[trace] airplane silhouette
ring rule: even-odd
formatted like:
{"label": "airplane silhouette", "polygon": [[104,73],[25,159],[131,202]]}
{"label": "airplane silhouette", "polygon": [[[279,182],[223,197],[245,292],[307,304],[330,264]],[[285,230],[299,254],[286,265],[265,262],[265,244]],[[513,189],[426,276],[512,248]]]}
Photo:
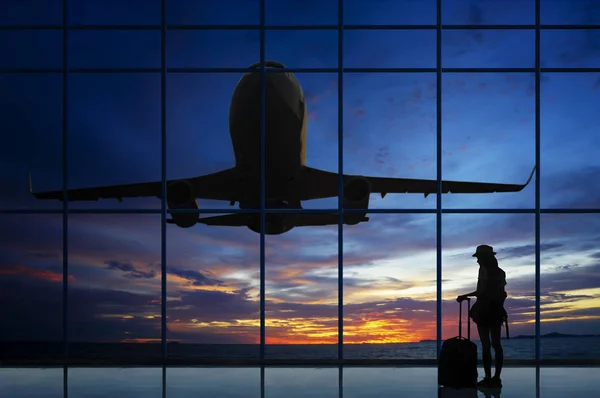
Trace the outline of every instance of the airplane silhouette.
{"label": "airplane silhouette", "polygon": [[[301,86],[293,73],[266,73],[265,142],[265,209],[302,209],[301,202],[338,196],[338,174],[306,166],[307,106]],[[167,205],[169,209],[198,209],[197,199],[227,200],[232,207],[237,201],[241,209],[260,209],[261,140],[260,135],[261,73],[247,72],[241,78],[233,92],[229,116],[229,127],[236,166],[214,173],[195,177],[167,181]],[[437,192],[437,180],[376,177],[357,175],[343,175],[343,208],[364,209],[365,212],[344,214],[344,224],[353,225],[370,220],[366,216],[371,193],[379,193],[383,199],[387,193],[420,193],[426,196]],[[133,197],[162,197],[161,181],[154,182],[74,189],[67,190],[68,201],[92,201],[111,198],[120,200]],[[282,234],[296,227],[338,224],[338,214],[269,214],[265,215],[265,234]],[[200,218],[198,214],[173,214],[167,222],[183,228],[191,227],[198,223],[216,226],[245,226],[260,234],[260,214],[234,214]],[[525,185],[452,181],[442,181],[442,193],[473,193],[518,192],[528,185],[535,171],[535,166]],[[63,191],[33,192],[30,175],[30,194],[39,199],[63,199]],[[286,68],[282,63],[266,60],[265,68]],[[260,62],[249,66],[258,70]]]}

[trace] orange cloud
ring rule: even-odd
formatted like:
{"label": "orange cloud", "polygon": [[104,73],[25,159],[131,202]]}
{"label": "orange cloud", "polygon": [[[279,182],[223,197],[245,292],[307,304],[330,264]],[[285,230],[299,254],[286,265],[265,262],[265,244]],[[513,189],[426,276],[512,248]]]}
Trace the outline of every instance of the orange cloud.
{"label": "orange cloud", "polygon": [[[60,282],[64,279],[62,273],[59,273],[47,270],[43,270],[25,266],[16,265],[4,269],[0,269],[0,274],[9,275],[24,275],[32,278],[43,279],[47,281]],[[69,275],[69,280],[75,281],[74,275]]]}

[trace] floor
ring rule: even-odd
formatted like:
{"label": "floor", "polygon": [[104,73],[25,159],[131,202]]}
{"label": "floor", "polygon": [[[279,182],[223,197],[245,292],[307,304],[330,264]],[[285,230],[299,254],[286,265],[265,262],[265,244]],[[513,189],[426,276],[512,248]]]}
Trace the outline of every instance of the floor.
{"label": "floor", "polygon": [[[261,387],[261,368],[166,368],[166,398],[210,397],[231,398],[276,398],[282,397],[339,398],[369,398],[400,397],[423,398],[446,397],[559,398],[592,398],[600,396],[599,382],[600,368],[576,368],[567,367],[541,368],[539,376],[539,390],[536,384],[536,369],[520,367],[506,368],[503,372],[503,389],[489,392],[439,390],[436,381],[437,369],[431,367],[345,368],[341,371],[337,368],[268,368],[264,369],[264,391]],[[109,396],[113,398],[162,398],[162,368],[70,368],[68,372],[68,398],[96,398]],[[0,397],[63,398],[63,369],[0,368]]]}

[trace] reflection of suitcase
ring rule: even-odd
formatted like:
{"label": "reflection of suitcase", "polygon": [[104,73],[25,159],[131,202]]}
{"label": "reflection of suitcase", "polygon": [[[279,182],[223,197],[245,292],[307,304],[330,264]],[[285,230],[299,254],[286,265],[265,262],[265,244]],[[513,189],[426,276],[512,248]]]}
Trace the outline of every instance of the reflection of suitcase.
{"label": "reflection of suitcase", "polygon": [[[477,345],[470,340],[470,322],[467,311],[468,326],[467,338],[462,337],[462,302],[459,305],[459,336],[445,340],[440,353],[438,368],[438,384],[445,387],[462,388],[470,388],[475,389],[477,385]],[[470,299],[467,299],[468,305],[470,311]]]}

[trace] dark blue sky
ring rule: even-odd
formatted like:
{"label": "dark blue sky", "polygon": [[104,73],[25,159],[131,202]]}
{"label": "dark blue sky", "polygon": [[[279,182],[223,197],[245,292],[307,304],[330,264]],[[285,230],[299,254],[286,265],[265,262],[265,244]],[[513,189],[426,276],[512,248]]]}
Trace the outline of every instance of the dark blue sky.
{"label": "dark blue sky", "polygon": [[[155,339],[160,337],[160,215],[74,215],[69,222],[73,339],[81,340]],[[435,215],[372,215],[369,223],[344,228],[346,342],[410,341],[435,337]],[[247,230],[198,226],[187,230],[167,226],[169,338],[200,342],[258,342],[259,236]],[[160,74],[70,74],[69,79],[69,188],[160,180]],[[447,73],[442,80],[443,179],[522,184],[535,163],[535,79],[532,73]],[[344,74],[344,173],[436,179],[436,75],[429,73]],[[282,236],[267,236],[267,342],[337,342],[337,226],[293,230]],[[600,73],[545,73],[541,79],[541,206],[556,208],[598,208],[600,204],[597,117],[600,94]],[[0,120],[6,142],[0,149],[1,207],[5,209],[61,208],[58,201],[36,201],[27,194],[27,172],[31,169],[36,191],[61,189],[61,74],[0,74]],[[45,338],[60,339],[61,217],[53,215],[2,215],[1,227],[0,296],[5,304],[0,314],[15,326],[0,332],[1,339],[41,339],[38,324],[48,325]],[[534,217],[530,214],[443,216],[444,337],[456,334],[456,295],[475,289],[477,265],[470,255],[479,243],[493,244],[508,276],[509,308],[515,333],[534,333]],[[542,215],[542,332],[594,332],[600,325],[600,215]],[[232,167],[234,161],[228,129],[229,100],[241,74],[203,74],[181,73],[167,76],[167,178],[185,178]],[[344,67],[435,67],[435,30],[353,30],[344,32]],[[534,31],[451,31],[443,32],[443,67],[530,68],[534,66]],[[70,67],[156,68],[160,66],[160,31],[73,31],[68,34]],[[168,67],[246,67],[259,60],[259,31],[168,31]],[[297,73],[307,99],[309,116],[307,164],[314,167],[338,171],[337,73]],[[337,68],[337,31],[268,31],[266,35],[266,56],[295,68]],[[0,31],[0,68],[60,68],[62,56],[60,31]],[[600,31],[554,30],[541,32],[541,67],[600,67]],[[167,20],[172,24],[259,24],[258,0],[169,1]],[[534,24],[534,1],[444,1],[443,22],[449,24]],[[435,24],[435,1],[345,1],[345,24]],[[70,1],[71,24],[160,24],[160,1]],[[301,1],[267,0],[267,24],[337,24],[337,0]],[[13,2],[2,4],[0,24],[61,24],[60,1]],[[443,206],[454,208],[534,208],[535,184],[516,194],[444,195]],[[600,23],[600,1],[542,1],[542,24]],[[436,196],[388,195],[384,200],[372,194],[370,208],[434,209]],[[133,209],[161,207],[157,198],[70,204],[71,208]],[[303,204],[305,208],[336,208],[336,198]],[[228,208],[227,203],[202,200],[201,208]]]}

